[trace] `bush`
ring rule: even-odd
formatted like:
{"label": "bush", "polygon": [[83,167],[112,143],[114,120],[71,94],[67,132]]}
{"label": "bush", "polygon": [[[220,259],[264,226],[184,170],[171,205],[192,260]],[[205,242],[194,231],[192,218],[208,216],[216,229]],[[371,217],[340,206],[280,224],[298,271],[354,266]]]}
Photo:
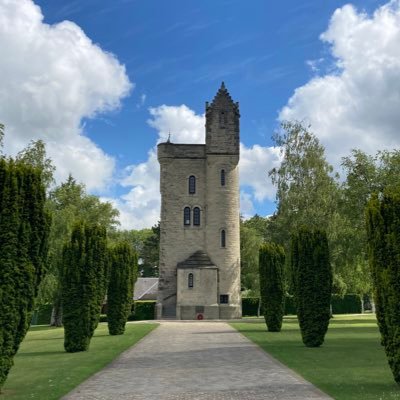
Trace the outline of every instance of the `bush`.
{"label": "bush", "polygon": [[123,334],[125,330],[125,325],[131,310],[134,283],[137,277],[137,258],[131,247],[128,243],[120,243],[110,250],[110,279],[108,287],[107,304],[108,330],[111,335]]}
{"label": "bush", "polygon": [[259,250],[259,263],[260,285],[260,295],[263,308],[263,313],[268,330],[272,332],[279,332],[281,329],[284,310],[284,303],[285,299],[284,288],[284,273],[285,255],[283,247],[274,243],[264,243]]}
{"label": "bush", "polygon": [[332,272],[330,262],[328,244],[326,233],[319,230],[311,230],[303,228],[297,234],[292,237],[291,250],[291,264],[293,275],[294,290],[297,313],[302,336],[303,342],[307,347],[317,347],[322,344],[329,324],[332,283]]}
{"label": "bush", "polygon": [[155,318],[155,311],[156,301],[152,300],[147,300],[149,301],[135,301],[134,304],[134,320],[154,320]]}
{"label": "bush", "polygon": [[19,161],[7,160],[0,157],[0,390],[13,364],[13,359],[30,325],[35,297],[38,291],[38,287],[45,271],[44,267],[47,254],[49,229],[51,221],[50,216],[45,210],[45,189],[42,182],[41,170]]}
{"label": "bush", "polygon": [[332,314],[356,314],[362,312],[362,308],[361,297],[356,294],[346,294],[343,298],[337,295],[333,295],[331,300],[332,308]]}
{"label": "bush", "polygon": [[378,325],[388,361],[396,382],[400,384],[400,268],[400,189],[395,192],[386,190],[380,197],[374,195],[367,205],[366,216],[369,257],[374,287],[374,295]]}
{"label": "bush", "polygon": [[106,238],[106,229],[100,226],[87,224],[80,222],[74,226],[70,242],[65,245],[63,250],[61,280],[63,312],[63,321],[65,330],[64,347],[67,352],[87,351],[91,339],[99,321],[100,313],[106,290],[106,265],[107,261]]}
{"label": "bush", "polygon": [[258,315],[259,301],[260,301],[259,297],[247,297],[242,298],[242,316],[256,316]]}

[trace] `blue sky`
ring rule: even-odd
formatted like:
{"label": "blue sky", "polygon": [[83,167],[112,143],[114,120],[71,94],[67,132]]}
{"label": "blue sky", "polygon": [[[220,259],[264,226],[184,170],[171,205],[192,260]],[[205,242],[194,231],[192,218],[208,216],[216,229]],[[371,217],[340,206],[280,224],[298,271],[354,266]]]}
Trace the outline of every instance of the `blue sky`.
{"label": "blue sky", "polygon": [[[172,141],[183,141],[193,131],[191,142],[201,141],[204,103],[212,99],[223,80],[233,98],[240,102],[242,155],[242,211],[247,216],[257,213],[267,215],[275,209],[273,190],[266,171],[278,162],[278,152],[272,149],[271,137],[280,120],[286,118],[308,120],[326,148],[328,160],[338,167],[341,157],[357,146],[372,153],[377,147],[375,125],[382,129],[380,142],[383,148],[393,148],[399,144],[397,129],[398,84],[390,85],[400,71],[398,61],[389,69],[385,61],[399,58],[399,2],[369,0],[348,2],[336,0],[290,1],[268,2],[264,0],[243,1],[239,0],[222,1],[86,0],[73,1],[57,0],[0,0],[0,39],[14,44],[8,47],[10,64],[0,67],[0,72],[10,91],[0,90],[0,120],[6,124],[6,150],[13,154],[31,139],[41,138],[49,143],[49,152],[57,165],[59,181],[69,172],[85,183],[90,191],[112,202],[120,209],[123,227],[140,228],[156,222],[159,204],[154,146],[171,131]],[[373,93],[379,93],[377,105],[393,93],[394,103],[379,112],[369,99]],[[391,44],[386,46],[377,37],[388,38]],[[1,102],[6,96],[8,105],[1,110]],[[366,93],[361,90],[372,84]]]}

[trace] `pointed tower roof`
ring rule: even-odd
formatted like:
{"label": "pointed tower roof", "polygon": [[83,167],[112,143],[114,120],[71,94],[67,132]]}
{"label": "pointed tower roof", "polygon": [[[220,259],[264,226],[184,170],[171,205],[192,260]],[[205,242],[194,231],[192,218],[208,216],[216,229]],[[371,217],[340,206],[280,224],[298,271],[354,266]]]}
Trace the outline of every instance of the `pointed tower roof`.
{"label": "pointed tower roof", "polygon": [[210,106],[211,107],[221,108],[225,108],[228,106],[232,107],[236,110],[238,110],[239,103],[235,103],[232,99],[225,85],[224,81],[222,81],[221,85]]}
{"label": "pointed tower roof", "polygon": [[189,258],[182,262],[178,263],[177,267],[180,268],[211,268],[213,269],[218,268],[212,262],[207,254],[203,251],[199,250],[192,254]]}

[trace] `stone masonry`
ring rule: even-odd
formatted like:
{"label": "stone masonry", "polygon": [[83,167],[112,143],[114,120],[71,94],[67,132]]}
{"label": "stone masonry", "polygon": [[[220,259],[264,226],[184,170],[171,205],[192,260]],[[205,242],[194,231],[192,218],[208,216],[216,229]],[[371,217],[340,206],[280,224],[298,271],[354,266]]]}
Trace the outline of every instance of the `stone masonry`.
{"label": "stone masonry", "polygon": [[[223,319],[236,318],[241,317],[240,277],[239,176],[238,172],[239,152],[239,105],[233,101],[223,83],[211,104],[206,103],[206,143],[198,145],[186,144],[174,144],[169,141],[158,144],[158,158],[160,166],[161,218],[160,247],[160,274],[157,307],[158,318],[173,317],[180,319]],[[184,221],[185,209],[190,210],[189,219]],[[195,188],[190,187],[189,180],[195,181]],[[195,215],[199,210],[200,218],[196,220]]]}

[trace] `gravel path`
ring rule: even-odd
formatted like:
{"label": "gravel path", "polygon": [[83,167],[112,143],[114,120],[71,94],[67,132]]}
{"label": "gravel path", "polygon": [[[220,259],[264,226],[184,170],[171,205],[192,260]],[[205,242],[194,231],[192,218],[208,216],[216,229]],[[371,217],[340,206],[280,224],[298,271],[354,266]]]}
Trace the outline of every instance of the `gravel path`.
{"label": "gravel path", "polygon": [[285,400],[300,399],[325,400],[332,399],[269,356],[263,351],[227,324],[223,322],[185,322],[165,321],[135,346],[129,349],[107,367],[87,380],[62,399],[68,400],[110,400],[114,399],[151,400],[258,400],[264,399]]}

